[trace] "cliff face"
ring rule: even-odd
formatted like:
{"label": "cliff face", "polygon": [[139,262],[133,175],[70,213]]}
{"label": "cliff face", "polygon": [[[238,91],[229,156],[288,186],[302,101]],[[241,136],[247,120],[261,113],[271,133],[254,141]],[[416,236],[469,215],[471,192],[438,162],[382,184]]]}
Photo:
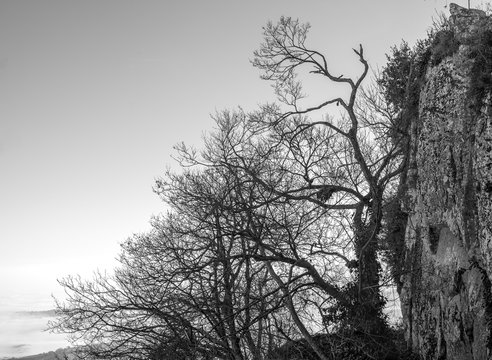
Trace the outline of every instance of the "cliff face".
{"label": "cliff face", "polygon": [[479,10],[470,10],[451,4],[450,31],[443,33],[447,40],[433,44],[434,48],[421,89],[418,118],[411,124],[411,152],[405,207],[409,214],[405,237],[405,272],[402,279],[401,301],[407,340],[412,347],[426,359],[492,359],[492,113],[490,85],[489,53],[483,50],[492,46],[492,20]]}

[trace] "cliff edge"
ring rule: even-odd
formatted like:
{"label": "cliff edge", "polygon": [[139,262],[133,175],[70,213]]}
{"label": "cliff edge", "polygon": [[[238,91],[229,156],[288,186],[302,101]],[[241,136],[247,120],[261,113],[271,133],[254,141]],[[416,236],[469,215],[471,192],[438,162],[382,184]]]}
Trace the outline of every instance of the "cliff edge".
{"label": "cliff edge", "polygon": [[492,359],[492,109],[491,105],[492,63],[492,19],[481,10],[468,10],[452,3],[448,27],[437,34],[432,45],[432,52],[421,87],[418,117],[412,121],[410,135],[411,150],[407,181],[407,192],[404,206],[409,215],[405,236],[405,271],[401,278],[402,283],[401,298],[406,338],[410,346],[425,359]]}

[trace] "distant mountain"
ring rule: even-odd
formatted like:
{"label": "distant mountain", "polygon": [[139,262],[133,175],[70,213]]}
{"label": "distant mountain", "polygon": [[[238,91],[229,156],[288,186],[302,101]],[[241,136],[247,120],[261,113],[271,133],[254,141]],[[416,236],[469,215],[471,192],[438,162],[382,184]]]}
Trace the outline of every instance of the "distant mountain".
{"label": "distant mountain", "polygon": [[40,359],[50,359],[54,358],[55,349],[61,349],[68,348],[71,344],[66,340],[66,335],[54,333],[47,331],[48,321],[55,319],[55,310],[34,311],[29,308],[25,310],[11,311],[0,311],[0,350],[0,360],[16,358],[29,358],[33,354],[39,354]]}
{"label": "distant mountain", "polygon": [[58,349],[58,350],[40,354],[21,357],[4,358],[0,358],[2,360],[70,360],[74,359],[73,353],[73,349],[69,348],[65,348],[63,349]]}

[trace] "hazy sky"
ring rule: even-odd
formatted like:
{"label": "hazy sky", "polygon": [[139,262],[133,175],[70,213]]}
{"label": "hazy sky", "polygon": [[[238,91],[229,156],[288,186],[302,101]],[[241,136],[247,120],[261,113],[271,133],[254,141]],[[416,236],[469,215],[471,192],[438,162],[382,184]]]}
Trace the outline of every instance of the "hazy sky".
{"label": "hazy sky", "polygon": [[[83,0],[0,0],[0,308],[51,308],[50,294],[58,292],[55,278],[74,273],[90,274],[93,269],[111,266],[120,249],[118,244],[134,233],[147,230],[150,216],[165,209],[152,190],[154,179],[162,174],[167,166],[173,165],[172,146],[179,141],[200,145],[201,134],[214,126],[208,115],[218,110],[243,105],[247,110],[272,97],[270,85],[259,79],[259,72],[248,63],[261,40],[261,28],[269,20],[277,20],[282,14],[311,22],[310,44],[326,53],[335,72],[350,74],[358,63],[351,49],[362,43],[367,57],[373,67],[382,66],[389,48],[405,39],[411,44],[423,37],[438,11],[447,12],[445,0],[348,0],[344,1],[232,0],[163,0],[157,1]],[[464,6],[467,0],[456,1]]]}

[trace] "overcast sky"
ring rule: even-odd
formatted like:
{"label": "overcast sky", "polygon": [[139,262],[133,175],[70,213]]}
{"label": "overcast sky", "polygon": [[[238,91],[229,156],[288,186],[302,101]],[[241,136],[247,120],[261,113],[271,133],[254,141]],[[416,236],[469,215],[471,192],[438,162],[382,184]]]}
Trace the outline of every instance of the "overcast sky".
{"label": "overcast sky", "polygon": [[[199,145],[202,133],[214,127],[209,115],[221,109],[242,105],[247,109],[272,98],[270,85],[259,79],[259,72],[248,63],[261,40],[261,28],[269,20],[276,21],[282,14],[312,23],[308,44],[325,52],[335,73],[348,74],[356,70],[357,61],[351,49],[362,44],[370,64],[375,68],[382,66],[389,48],[405,39],[411,44],[423,37],[438,11],[447,12],[445,0],[355,0],[351,1],[247,0],[183,0],[135,1],[113,0],[56,1],[52,0],[0,0],[0,308],[51,308],[50,293],[59,293],[55,278],[77,273],[88,275],[96,268],[111,267],[119,249],[119,244],[134,233],[146,231],[151,215],[164,211],[164,206],[152,191],[154,179],[162,174],[167,166],[173,166],[172,146],[179,141]],[[462,0],[458,4],[465,6],[468,1]]]}

